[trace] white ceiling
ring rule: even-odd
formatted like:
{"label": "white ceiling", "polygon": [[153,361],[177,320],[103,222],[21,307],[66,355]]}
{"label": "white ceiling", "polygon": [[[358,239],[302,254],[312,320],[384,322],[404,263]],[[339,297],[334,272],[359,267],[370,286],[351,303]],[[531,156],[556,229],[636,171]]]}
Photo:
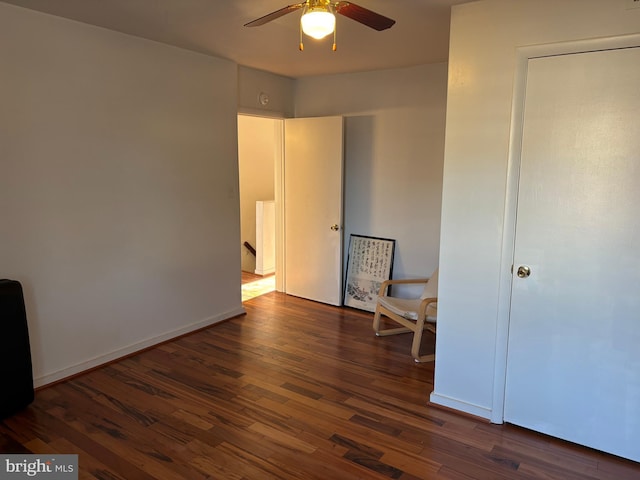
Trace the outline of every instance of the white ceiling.
{"label": "white ceiling", "polygon": [[305,52],[298,51],[300,11],[291,13],[260,27],[243,27],[245,23],[296,2],[296,0],[3,0],[4,2],[99,26],[191,50],[232,60],[239,64],[294,78],[305,76],[394,68],[446,61],[448,54],[450,7],[457,4],[468,3],[473,0],[357,0],[357,4],[396,20],[396,24],[390,29],[378,32],[341,15],[337,15],[337,52],[331,52],[331,38],[320,41],[305,37]]}

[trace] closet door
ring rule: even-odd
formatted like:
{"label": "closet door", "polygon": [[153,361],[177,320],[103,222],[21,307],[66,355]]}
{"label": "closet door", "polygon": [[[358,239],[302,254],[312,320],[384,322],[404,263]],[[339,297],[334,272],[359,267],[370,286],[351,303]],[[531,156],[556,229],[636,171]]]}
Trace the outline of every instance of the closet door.
{"label": "closet door", "polygon": [[640,47],[533,59],[529,61],[525,107],[517,217],[504,418],[509,422],[640,462]]}

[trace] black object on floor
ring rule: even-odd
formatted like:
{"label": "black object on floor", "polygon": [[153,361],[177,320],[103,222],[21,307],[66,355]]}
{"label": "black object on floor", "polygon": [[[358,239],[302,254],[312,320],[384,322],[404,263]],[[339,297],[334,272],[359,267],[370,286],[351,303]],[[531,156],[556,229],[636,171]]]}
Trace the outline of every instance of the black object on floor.
{"label": "black object on floor", "polygon": [[32,365],[27,320],[22,287],[20,283],[14,280],[0,279],[0,382],[2,392],[0,396],[0,419],[6,418],[23,409],[34,401],[34,391]]}

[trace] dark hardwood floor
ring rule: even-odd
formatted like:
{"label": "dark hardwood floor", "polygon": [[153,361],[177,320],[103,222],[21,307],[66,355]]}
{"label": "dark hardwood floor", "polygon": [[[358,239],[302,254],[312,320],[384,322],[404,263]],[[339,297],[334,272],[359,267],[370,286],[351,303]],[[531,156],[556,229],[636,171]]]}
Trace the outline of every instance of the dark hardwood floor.
{"label": "dark hardwood floor", "polygon": [[248,283],[265,278],[265,276],[259,275],[254,273],[243,271],[241,271],[241,282],[243,285],[247,283]]}
{"label": "dark hardwood floor", "polygon": [[[30,408],[0,423],[0,451],[4,453],[79,453],[80,478],[111,480],[186,479],[404,479],[617,479],[640,479],[640,465],[508,425],[498,426],[426,405],[432,386],[433,364],[414,364],[409,354],[410,336],[376,338],[371,331],[371,314],[319,304],[273,292],[244,303],[247,314],[39,391]],[[433,348],[433,336],[425,336],[425,349]]]}

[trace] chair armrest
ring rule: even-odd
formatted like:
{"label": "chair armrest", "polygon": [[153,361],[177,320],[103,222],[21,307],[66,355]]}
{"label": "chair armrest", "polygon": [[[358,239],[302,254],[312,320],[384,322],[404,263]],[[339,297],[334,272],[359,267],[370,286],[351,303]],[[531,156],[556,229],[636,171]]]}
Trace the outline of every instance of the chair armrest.
{"label": "chair armrest", "polygon": [[427,278],[418,278],[414,279],[407,279],[387,280],[382,283],[379,291],[378,296],[384,296],[387,289],[390,285],[399,284],[422,284],[426,283],[429,279]]}
{"label": "chair armrest", "polygon": [[426,298],[422,299],[418,312],[418,318],[426,318],[426,312],[429,305],[433,303],[437,303],[438,301],[437,297],[433,297],[429,298]]}

